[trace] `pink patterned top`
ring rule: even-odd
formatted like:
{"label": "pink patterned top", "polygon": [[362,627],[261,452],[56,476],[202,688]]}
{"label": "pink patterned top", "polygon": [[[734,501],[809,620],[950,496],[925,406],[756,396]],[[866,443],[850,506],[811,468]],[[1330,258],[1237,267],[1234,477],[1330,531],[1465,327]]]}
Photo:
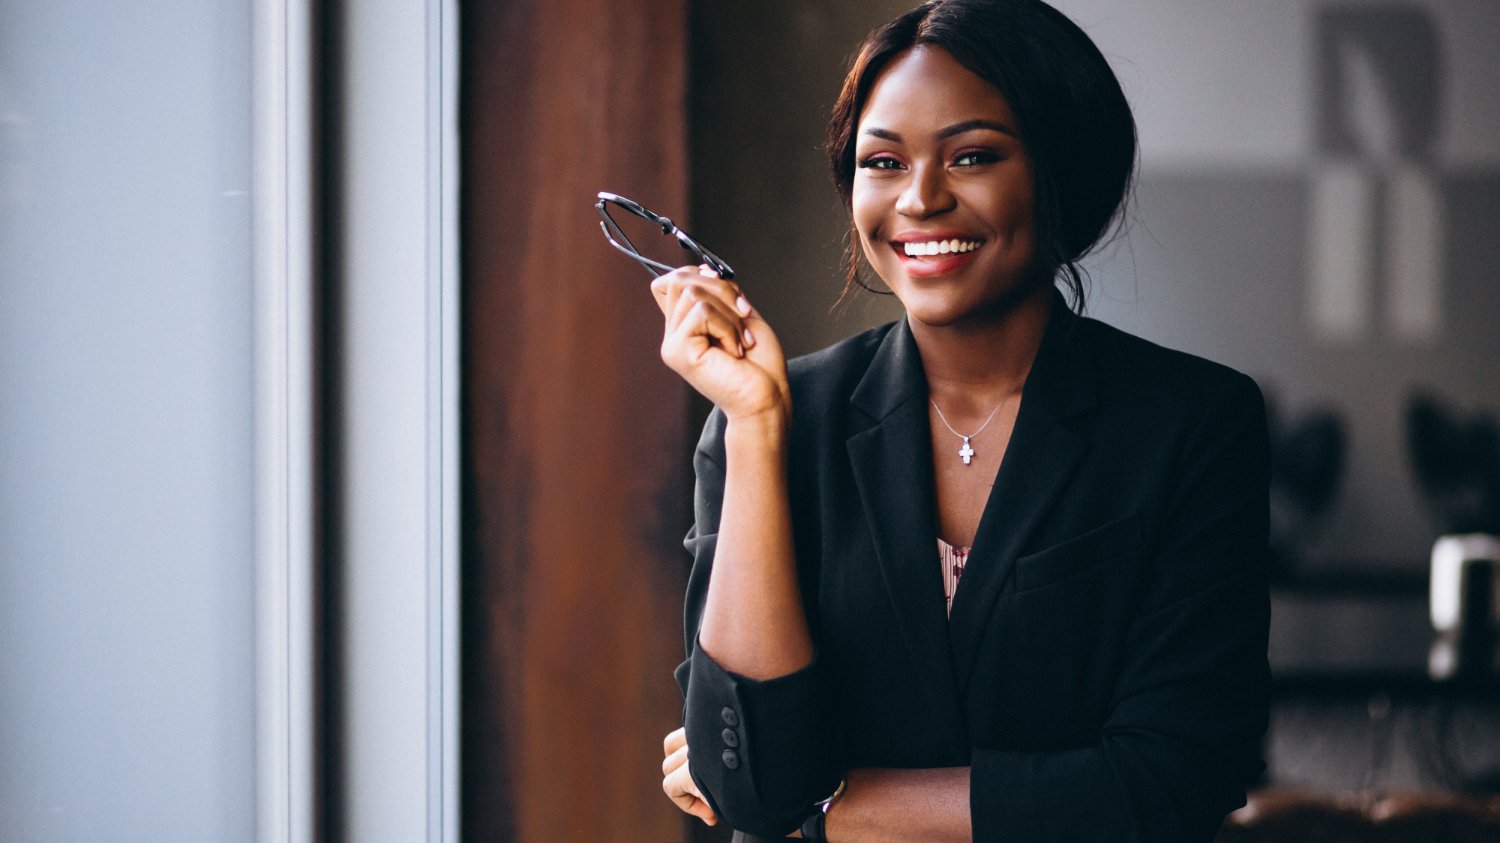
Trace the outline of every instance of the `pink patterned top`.
{"label": "pink patterned top", "polygon": [[952,602],[971,548],[967,547],[957,548],[950,545],[939,538],[937,541],[938,545],[944,589],[948,612],[951,617]]}

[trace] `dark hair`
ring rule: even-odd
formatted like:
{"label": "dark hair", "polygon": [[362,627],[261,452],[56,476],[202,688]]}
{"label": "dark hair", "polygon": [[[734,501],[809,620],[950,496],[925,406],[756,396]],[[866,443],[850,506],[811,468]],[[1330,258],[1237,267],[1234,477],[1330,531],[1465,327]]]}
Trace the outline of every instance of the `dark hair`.
{"label": "dark hair", "polygon": [[[1076,262],[1096,246],[1117,219],[1132,182],[1136,156],[1136,132],[1131,110],[1112,70],[1096,46],[1078,26],[1042,0],[931,0],[873,31],[863,43],[845,79],[829,123],[827,149],[836,185],[847,210],[852,207],[857,122],[874,82],[890,62],[905,50],[922,44],[940,48],[1000,92],[1015,115],[1032,164],[1036,193],[1035,226],[1040,268],[1064,277],[1076,311],[1084,307],[1083,277]],[[858,281],[858,237],[851,235],[848,247],[848,275],[845,292]]]}

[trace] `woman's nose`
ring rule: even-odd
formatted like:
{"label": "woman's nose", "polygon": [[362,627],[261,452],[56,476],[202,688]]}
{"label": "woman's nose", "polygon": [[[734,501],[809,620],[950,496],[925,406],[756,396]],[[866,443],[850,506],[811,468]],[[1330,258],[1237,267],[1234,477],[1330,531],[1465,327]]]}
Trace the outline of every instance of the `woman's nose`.
{"label": "woman's nose", "polygon": [[916,166],[910,172],[909,181],[898,198],[895,210],[902,215],[919,219],[929,217],[952,208],[954,203],[953,197],[946,184],[945,175],[941,167],[931,166]]}

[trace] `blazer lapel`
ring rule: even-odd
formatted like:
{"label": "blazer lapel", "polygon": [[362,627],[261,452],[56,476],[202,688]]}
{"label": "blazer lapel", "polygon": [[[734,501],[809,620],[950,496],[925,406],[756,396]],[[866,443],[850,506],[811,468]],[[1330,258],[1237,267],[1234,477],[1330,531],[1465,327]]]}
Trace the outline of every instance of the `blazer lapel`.
{"label": "blazer lapel", "polygon": [[[846,442],[854,476],[872,534],[883,581],[902,627],[910,658],[939,723],[962,724],[948,636],[948,621],[937,555],[933,478],[926,383],[918,351],[904,319],[888,332],[859,386],[851,397],[856,428],[862,412],[870,426],[855,430]],[[961,730],[948,737],[960,750],[967,742]]]}
{"label": "blazer lapel", "polygon": [[1050,320],[1024,388],[1016,423],[992,491],[983,513],[963,580],[955,595],[949,623],[954,664],[961,694],[967,684],[986,624],[1028,538],[1085,453],[1084,439],[1065,425],[1065,418],[1095,406],[1097,389],[1092,351],[1080,321],[1056,295]]}

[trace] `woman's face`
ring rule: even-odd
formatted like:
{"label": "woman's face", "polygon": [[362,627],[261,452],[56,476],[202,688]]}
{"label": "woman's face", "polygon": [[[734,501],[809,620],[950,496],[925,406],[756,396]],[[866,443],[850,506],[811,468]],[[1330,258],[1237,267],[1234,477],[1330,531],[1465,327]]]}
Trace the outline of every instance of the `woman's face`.
{"label": "woman's face", "polygon": [[858,122],[855,152],[856,169],[852,191],[852,217],[867,259],[915,320],[934,326],[956,325],[1001,314],[1027,290],[1035,259],[1034,188],[1030,160],[1009,105],[994,87],[962,66],[950,54],[938,48],[918,46],[899,55],[876,79]]}

